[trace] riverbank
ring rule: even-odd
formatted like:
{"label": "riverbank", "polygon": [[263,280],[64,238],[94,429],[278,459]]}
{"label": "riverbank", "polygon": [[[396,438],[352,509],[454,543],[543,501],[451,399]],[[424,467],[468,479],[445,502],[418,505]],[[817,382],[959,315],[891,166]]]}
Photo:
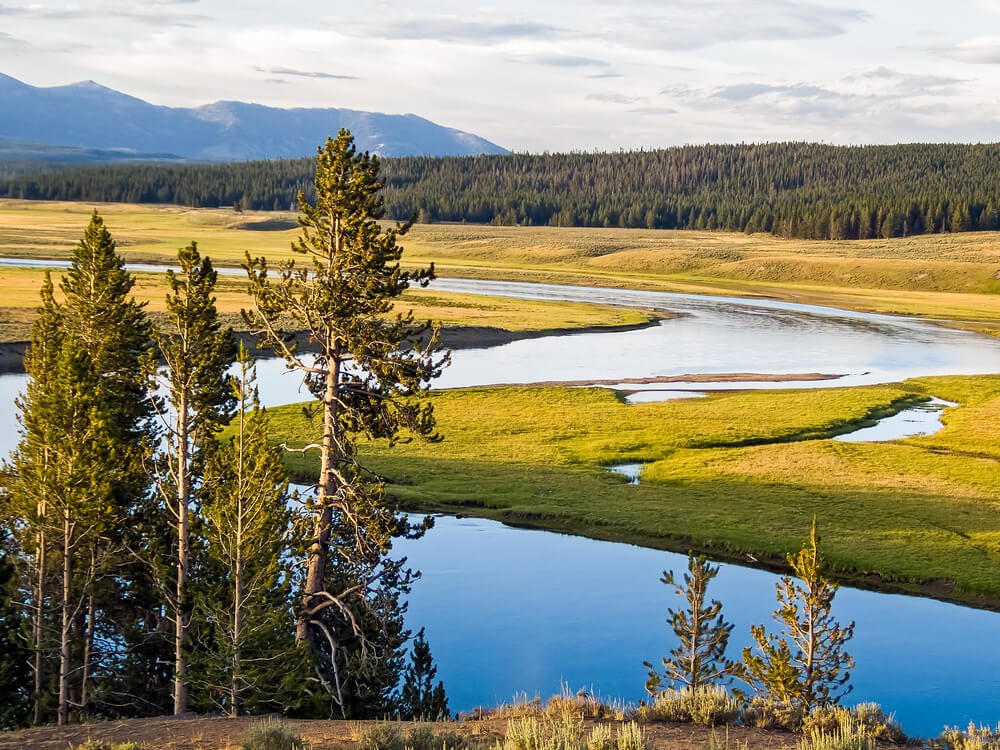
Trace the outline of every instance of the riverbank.
{"label": "riverbank", "polygon": [[[862,311],[915,316],[955,327],[996,335],[1000,328],[1000,232],[983,232],[928,235],[886,240],[840,241],[787,240],[769,235],[750,235],[728,232],[538,227],[508,227],[434,224],[416,225],[404,239],[404,262],[414,264],[436,263],[440,275],[766,298]],[[225,209],[192,209],[174,206],[98,204],[127,261],[166,264],[175,261],[177,249],[194,239],[221,266],[239,266],[246,251],[275,260],[291,258],[290,245],[298,233],[295,214],[275,212],[236,213]],[[0,256],[42,259],[68,258],[94,204],[0,200]]]}
{"label": "riverbank", "polygon": [[[657,325],[670,316],[657,313],[641,313],[647,319],[627,324],[592,325],[546,329],[511,330],[489,326],[448,326],[441,329],[441,343],[446,349],[457,350],[493,347],[517,341],[552,336],[591,333],[610,333],[640,330]],[[28,341],[4,341],[0,338],[0,374],[24,373],[23,361],[28,345]],[[236,336],[255,357],[274,357],[273,351],[258,349],[256,337],[246,331],[236,330]],[[293,337],[299,342],[300,351],[313,351],[314,347],[302,333]],[[797,378],[791,375],[791,379],[818,379],[832,376],[805,377]],[[662,382],[656,379],[647,382]]]}
{"label": "riverbank", "polygon": [[[833,574],[843,582],[879,590],[920,594],[980,607],[1000,609],[1000,439],[991,428],[1000,419],[1000,376],[922,378],[894,385],[814,390],[715,392],[704,398],[628,405],[616,393],[600,388],[479,388],[437,392],[431,395],[445,441],[431,446],[416,442],[392,448],[367,443],[362,449],[366,464],[385,478],[391,492],[406,508],[492,518],[511,524],[677,551],[699,550],[718,558],[774,570],[785,570],[784,554],[798,548],[814,514],[818,516]],[[934,435],[877,443],[843,443],[830,438],[870,424],[932,395],[960,404],[943,412],[944,429]],[[274,441],[294,447],[312,441],[312,429],[295,406],[270,409]],[[308,480],[315,470],[315,457],[291,453],[285,462],[296,477]],[[639,486],[605,468],[621,462],[644,464]]]}

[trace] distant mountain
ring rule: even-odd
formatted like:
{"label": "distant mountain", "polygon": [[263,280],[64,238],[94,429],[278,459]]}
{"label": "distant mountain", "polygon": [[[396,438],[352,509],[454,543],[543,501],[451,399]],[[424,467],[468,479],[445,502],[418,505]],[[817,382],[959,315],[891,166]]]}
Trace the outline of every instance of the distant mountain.
{"label": "distant mountain", "polygon": [[[312,155],[319,144],[345,126],[352,131],[359,148],[388,156],[418,155],[451,156],[506,153],[506,149],[470,133],[444,127],[412,114],[393,115],[332,108],[305,108],[283,109],[226,100],[196,108],[175,108],[155,105],[90,81],[48,88],[32,86],[0,73],[0,139],[13,142],[152,155],[159,154],[201,161],[226,161],[291,158]],[[11,158],[11,144],[6,149],[0,148],[0,158]]]}

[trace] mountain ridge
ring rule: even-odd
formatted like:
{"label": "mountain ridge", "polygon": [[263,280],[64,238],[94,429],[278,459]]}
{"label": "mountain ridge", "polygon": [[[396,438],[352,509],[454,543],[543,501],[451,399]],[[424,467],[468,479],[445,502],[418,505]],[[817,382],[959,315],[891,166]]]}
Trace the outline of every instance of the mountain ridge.
{"label": "mountain ridge", "polygon": [[390,114],[331,107],[280,108],[249,102],[222,100],[191,108],[160,106],[90,80],[52,87],[37,87],[0,72],[0,92],[4,106],[0,107],[0,141],[99,150],[124,150],[139,153],[169,153],[185,159],[208,161],[233,161],[294,158],[312,155],[319,144],[344,126],[353,132],[358,147],[385,156],[423,155],[430,156],[456,156],[508,153],[505,149],[477,135],[438,124],[414,114]]}

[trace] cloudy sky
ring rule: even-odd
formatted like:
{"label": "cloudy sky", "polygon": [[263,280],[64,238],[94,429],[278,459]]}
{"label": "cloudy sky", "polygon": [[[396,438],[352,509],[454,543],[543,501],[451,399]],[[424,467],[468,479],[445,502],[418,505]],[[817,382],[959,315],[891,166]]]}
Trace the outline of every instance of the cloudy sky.
{"label": "cloudy sky", "polygon": [[514,150],[600,150],[709,142],[807,140],[840,143],[1000,140],[1000,0],[876,0],[863,3],[850,0],[517,0],[488,6],[472,0],[277,2],[273,0],[0,0],[0,71],[34,85],[53,86],[89,78],[160,105],[195,106],[226,98],[278,106],[339,107],[395,113],[411,112],[480,135]]}

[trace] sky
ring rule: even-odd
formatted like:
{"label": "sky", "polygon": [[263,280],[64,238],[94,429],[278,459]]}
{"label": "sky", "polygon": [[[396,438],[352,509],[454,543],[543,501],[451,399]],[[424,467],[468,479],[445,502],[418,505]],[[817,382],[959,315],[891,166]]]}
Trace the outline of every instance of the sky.
{"label": "sky", "polygon": [[54,86],[89,79],[157,104],[191,107],[219,100],[240,100],[281,107],[337,107],[392,113],[414,113],[447,126],[470,131],[515,151],[614,150],[703,143],[799,140],[845,143],[1000,140],[1000,0],[875,0],[870,2],[793,0],[514,0],[500,4],[479,4],[474,0],[342,0],[282,2],[271,0],[0,0],[0,71],[35,86]]}

